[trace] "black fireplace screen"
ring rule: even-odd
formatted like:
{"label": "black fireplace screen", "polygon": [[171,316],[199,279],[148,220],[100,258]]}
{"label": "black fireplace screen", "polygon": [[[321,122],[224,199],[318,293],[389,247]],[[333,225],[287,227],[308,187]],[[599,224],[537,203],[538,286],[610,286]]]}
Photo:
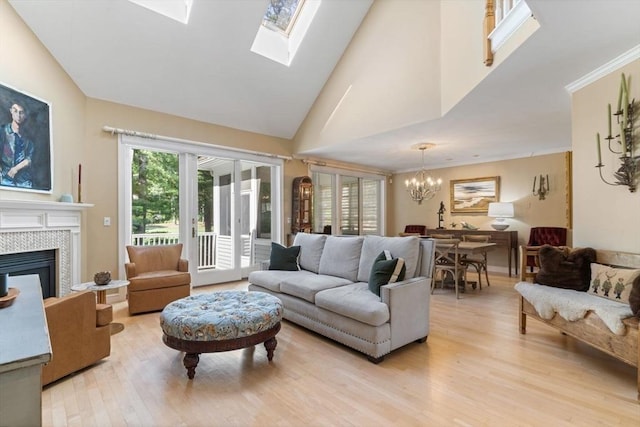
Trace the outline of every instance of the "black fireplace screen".
{"label": "black fireplace screen", "polygon": [[56,264],[55,260],[56,250],[42,250],[39,251],[4,254],[0,254],[0,273],[9,273],[10,276],[15,276],[33,274],[39,275],[42,288],[43,298],[56,296]]}

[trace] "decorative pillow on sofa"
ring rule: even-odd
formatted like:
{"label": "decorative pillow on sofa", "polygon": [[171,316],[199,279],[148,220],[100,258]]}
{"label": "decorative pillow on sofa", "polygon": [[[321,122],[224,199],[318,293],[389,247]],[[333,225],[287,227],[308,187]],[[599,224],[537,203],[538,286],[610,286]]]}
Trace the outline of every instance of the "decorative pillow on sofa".
{"label": "decorative pillow on sofa", "polygon": [[591,280],[589,293],[620,302],[629,302],[629,298],[634,282],[640,275],[640,270],[636,269],[629,269],[615,268],[595,263],[591,263]]}
{"label": "decorative pillow on sofa", "polygon": [[571,289],[581,291],[587,291],[589,287],[591,274],[590,265],[596,258],[595,250],[591,248],[581,248],[568,252],[568,249],[562,249],[549,245],[543,245],[539,251],[540,270],[536,275],[536,282],[543,285],[567,289]]}
{"label": "decorative pillow on sofa", "polygon": [[371,271],[368,286],[369,290],[379,296],[380,296],[380,287],[389,283],[393,283],[404,280],[406,269],[405,263],[403,258],[392,258],[391,253],[386,249],[375,258]]}
{"label": "decorative pillow on sofa", "polygon": [[295,271],[299,270],[298,261],[298,256],[300,252],[300,246],[292,246],[288,248],[274,242],[271,242],[271,249],[269,270],[278,270]]}

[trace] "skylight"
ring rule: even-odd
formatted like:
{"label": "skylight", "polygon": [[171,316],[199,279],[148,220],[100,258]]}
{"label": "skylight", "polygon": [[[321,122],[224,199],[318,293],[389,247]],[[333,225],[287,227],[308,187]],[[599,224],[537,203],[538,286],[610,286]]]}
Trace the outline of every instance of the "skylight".
{"label": "skylight", "polygon": [[290,65],[308,30],[321,4],[321,0],[270,0],[269,5],[254,40],[251,51],[286,66]]}
{"label": "skylight", "polygon": [[295,22],[297,16],[303,5],[304,0],[271,0],[263,18],[262,25],[273,31],[280,31],[288,35]]}
{"label": "skylight", "polygon": [[188,23],[193,0],[128,0],[131,2],[184,24]]}

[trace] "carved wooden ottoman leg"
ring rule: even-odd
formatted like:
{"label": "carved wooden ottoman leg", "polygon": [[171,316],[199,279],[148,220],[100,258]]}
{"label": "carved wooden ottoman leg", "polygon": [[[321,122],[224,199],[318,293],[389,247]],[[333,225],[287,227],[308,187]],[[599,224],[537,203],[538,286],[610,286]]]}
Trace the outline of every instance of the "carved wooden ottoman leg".
{"label": "carved wooden ottoman leg", "polygon": [[186,353],[185,356],[183,360],[184,365],[187,370],[187,374],[189,379],[193,379],[195,375],[195,369],[199,361],[199,354],[195,353]]}
{"label": "carved wooden ottoman leg", "polygon": [[268,361],[272,361],[274,353],[274,351],[277,345],[277,341],[275,337],[272,337],[264,342],[264,345],[267,351],[267,353]]}

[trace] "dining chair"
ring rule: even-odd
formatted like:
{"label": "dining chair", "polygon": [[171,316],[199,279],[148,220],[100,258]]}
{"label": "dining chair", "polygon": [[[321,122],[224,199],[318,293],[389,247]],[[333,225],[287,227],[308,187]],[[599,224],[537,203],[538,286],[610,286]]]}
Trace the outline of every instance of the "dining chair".
{"label": "dining chair", "polygon": [[[487,286],[490,286],[487,267],[487,253],[483,252],[480,256],[475,256],[463,255],[460,262],[468,267],[474,267],[474,268],[478,274],[478,283],[479,289],[482,289],[482,283],[481,274],[484,270]],[[490,239],[491,235],[462,235],[462,241],[469,242],[473,242],[488,243]],[[475,289],[476,285],[475,284],[471,286]]]}
{"label": "dining chair", "polygon": [[466,278],[466,273],[467,267],[460,262],[459,245],[461,239],[435,239],[435,255],[434,266],[435,272],[432,284],[431,292],[433,293],[438,275],[440,273],[440,280],[442,288],[444,288],[445,276],[450,274],[453,277],[456,299],[459,299],[459,284],[464,285]]}
{"label": "dining chair", "polygon": [[[532,227],[530,230],[529,240],[528,241],[527,246],[541,246],[545,244],[561,247],[566,246],[567,242],[567,228],[561,227]],[[532,273],[535,267],[539,267],[538,260],[533,256],[528,256],[526,264],[530,269]]]}

